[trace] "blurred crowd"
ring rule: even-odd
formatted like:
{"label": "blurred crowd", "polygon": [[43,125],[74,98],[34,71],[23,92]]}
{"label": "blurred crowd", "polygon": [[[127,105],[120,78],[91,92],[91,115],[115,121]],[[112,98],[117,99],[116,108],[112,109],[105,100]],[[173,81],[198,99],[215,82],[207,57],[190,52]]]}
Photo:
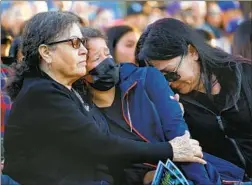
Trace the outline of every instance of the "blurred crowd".
{"label": "blurred crowd", "polygon": [[2,34],[1,39],[5,39],[7,43],[10,43],[7,48],[2,50],[2,55],[7,56],[16,56],[20,54],[16,51],[19,41],[19,37],[26,22],[30,18],[34,15],[40,12],[58,10],[74,12],[82,21],[83,25],[87,25],[103,31],[112,26],[124,24],[130,25],[141,33],[145,29],[147,25],[163,17],[171,17],[181,20],[186,23],[199,30],[199,33],[207,39],[213,46],[217,46],[223,49],[227,52],[231,53],[231,45],[233,34],[240,23],[246,19],[251,18],[251,11],[252,7],[251,2],[225,1],[173,1],[165,2],[161,1],[121,2],[108,2],[68,1],[17,1],[1,2],[1,9],[3,10],[1,14],[1,26]]}

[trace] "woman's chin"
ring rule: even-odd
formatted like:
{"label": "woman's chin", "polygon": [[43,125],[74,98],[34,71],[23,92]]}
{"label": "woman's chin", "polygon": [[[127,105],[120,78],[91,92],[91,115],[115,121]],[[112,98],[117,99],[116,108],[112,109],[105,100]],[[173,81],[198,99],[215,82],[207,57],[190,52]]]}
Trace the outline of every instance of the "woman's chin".
{"label": "woman's chin", "polygon": [[182,87],[184,88],[180,88],[176,90],[181,94],[187,94],[192,91],[191,90],[191,89],[186,87]]}

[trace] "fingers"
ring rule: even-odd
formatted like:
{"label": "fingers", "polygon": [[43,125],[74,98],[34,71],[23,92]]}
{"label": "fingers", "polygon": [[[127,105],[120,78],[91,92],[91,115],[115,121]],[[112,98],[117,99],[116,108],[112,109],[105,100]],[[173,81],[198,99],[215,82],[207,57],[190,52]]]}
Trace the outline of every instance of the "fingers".
{"label": "fingers", "polygon": [[174,99],[179,102],[179,95],[177,94],[173,95],[175,96],[170,96],[171,99]]}
{"label": "fingers", "polygon": [[195,157],[203,158],[203,154],[202,151],[195,151],[194,154]]}
{"label": "fingers", "polygon": [[207,164],[207,163],[204,159],[197,157],[192,157],[193,158],[189,161],[191,162],[196,162],[202,164]]}
{"label": "fingers", "polygon": [[178,102],[180,98],[179,94],[175,94],[174,97]]}
{"label": "fingers", "polygon": [[203,157],[202,148],[199,144],[200,143],[196,140],[192,139],[190,139],[190,143],[192,147],[194,156],[202,158]]}
{"label": "fingers", "polygon": [[182,115],[184,115],[184,109],[183,104],[179,103],[180,109],[181,107]]}
{"label": "fingers", "polygon": [[191,149],[193,150],[193,155],[197,157],[203,158],[203,154],[202,149],[200,146],[195,146]]}
{"label": "fingers", "polygon": [[198,141],[194,139],[190,139],[190,144],[193,145],[199,145],[199,142]]}
{"label": "fingers", "polygon": [[145,174],[143,181],[144,185],[150,184],[151,183],[153,179],[155,174],[155,170],[151,171],[150,171]]}
{"label": "fingers", "polygon": [[170,96],[170,99],[175,100],[175,97],[174,96]]}

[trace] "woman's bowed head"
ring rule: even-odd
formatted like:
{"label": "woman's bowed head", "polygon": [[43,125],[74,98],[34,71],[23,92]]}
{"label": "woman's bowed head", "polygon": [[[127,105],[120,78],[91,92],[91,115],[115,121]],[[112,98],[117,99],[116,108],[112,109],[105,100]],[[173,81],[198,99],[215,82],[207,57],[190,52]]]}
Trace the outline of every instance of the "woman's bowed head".
{"label": "woman's bowed head", "polygon": [[[247,59],[229,54],[220,49],[212,47],[203,40],[194,29],[178,20],[170,18],[163,18],[149,25],[140,37],[136,47],[135,58],[140,67],[148,65],[157,68],[165,77],[174,91],[180,94],[180,98],[184,106],[186,115],[184,117],[189,127],[191,135],[201,143],[203,150],[233,163],[245,169],[248,174],[252,177],[252,137],[251,133],[252,129],[251,125],[252,121],[252,72],[251,62]],[[244,26],[249,25],[249,20]]]}

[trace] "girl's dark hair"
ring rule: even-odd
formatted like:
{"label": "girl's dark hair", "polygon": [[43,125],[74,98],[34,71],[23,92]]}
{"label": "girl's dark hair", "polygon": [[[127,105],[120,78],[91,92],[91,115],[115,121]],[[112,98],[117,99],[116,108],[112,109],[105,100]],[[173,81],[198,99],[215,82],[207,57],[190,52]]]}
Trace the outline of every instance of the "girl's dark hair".
{"label": "girl's dark hair", "polygon": [[241,55],[241,56],[246,58],[252,60],[252,19],[248,20],[239,25],[239,26],[235,32],[234,35],[232,47],[232,51],[234,55]]}
{"label": "girl's dark hair", "polygon": [[40,57],[38,49],[41,44],[46,44],[55,41],[69,30],[73,23],[78,23],[77,17],[67,12],[63,12],[51,11],[49,12],[45,12],[37,14],[30,19],[26,24],[23,31],[21,38],[21,50],[24,57],[22,61],[13,66],[14,72],[15,73],[7,87],[7,91],[12,100],[14,100],[22,88],[24,77],[34,77],[39,75],[41,71],[39,67],[40,61]]}
{"label": "girl's dark hair", "polygon": [[129,32],[133,32],[135,30],[131,27],[126,25],[120,25],[118,26],[109,27],[111,28],[107,29],[106,34],[108,38],[108,46],[111,54],[116,61],[115,54],[115,49],[118,42],[122,37],[123,36],[127,33]]}
{"label": "girl's dark hair", "polygon": [[226,100],[226,108],[236,103],[240,96],[241,88],[244,90],[250,103],[250,107],[252,110],[252,99],[251,92],[252,86],[250,88],[246,78],[242,78],[243,69],[241,63],[245,62],[243,58],[237,58],[219,49],[212,47],[205,43],[203,39],[199,37],[195,30],[182,22],[178,20],[170,18],[165,18],[156,21],[147,27],[147,28],[141,36],[137,44],[136,54],[136,62],[141,66],[145,66],[145,61],[152,60],[168,60],[188,53],[188,44],[192,45],[197,51],[199,55],[199,61],[201,72],[201,78],[204,83],[207,95],[212,99],[211,90],[211,81],[213,73],[216,76],[223,90],[227,93]]}

